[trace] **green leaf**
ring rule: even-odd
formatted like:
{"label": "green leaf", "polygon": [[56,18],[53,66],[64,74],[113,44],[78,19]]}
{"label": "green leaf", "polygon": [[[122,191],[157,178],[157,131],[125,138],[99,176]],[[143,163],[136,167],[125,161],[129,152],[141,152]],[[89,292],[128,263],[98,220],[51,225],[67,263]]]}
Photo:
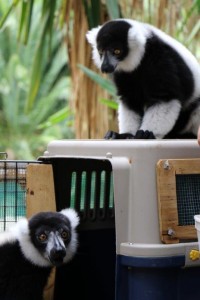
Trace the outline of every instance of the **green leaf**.
{"label": "green leaf", "polygon": [[31,25],[32,13],[34,0],[29,0],[28,3],[27,11],[26,16],[26,22],[24,26],[25,30],[24,35],[24,44],[27,44],[28,39]]}
{"label": "green leaf", "polygon": [[22,40],[21,39],[22,34],[23,30],[26,17],[27,7],[28,3],[24,1],[22,1],[21,12],[20,23],[18,33],[18,41]]}
{"label": "green leaf", "polygon": [[48,26],[49,43],[49,56],[51,52],[52,37],[53,33],[54,17],[55,12],[56,8],[56,1],[54,0],[55,1],[50,1],[48,6],[49,12],[48,23],[47,28]]}
{"label": "green leaf", "polygon": [[48,25],[47,27],[48,21],[48,13],[43,20],[41,35],[39,39],[33,64],[33,68],[31,74],[31,82],[29,90],[29,92],[25,107],[25,112],[27,113],[31,110],[36,97],[39,89],[42,72],[43,51],[44,45],[44,40],[46,32],[48,29]]}
{"label": "green leaf", "polygon": [[59,123],[65,120],[69,117],[72,116],[72,112],[69,107],[65,107],[49,117],[46,121],[38,126],[38,129],[42,129],[47,128],[54,125]]}
{"label": "green leaf", "polygon": [[78,67],[91,79],[97,83],[111,95],[114,97],[116,96],[116,90],[113,83],[109,80],[104,78],[95,72],[86,67],[82,65],[78,64]]}
{"label": "green leaf", "polygon": [[198,21],[193,28],[186,41],[186,44],[189,45],[192,41],[198,32],[199,32],[200,28],[200,20],[198,20]]}
{"label": "green leaf", "polygon": [[118,103],[113,100],[105,99],[101,98],[103,99],[100,99],[100,101],[103,105],[104,104],[108,107],[112,109],[117,110],[118,108]]}
{"label": "green leaf", "polygon": [[0,22],[0,28],[2,28],[2,27],[10,14],[15,7],[16,5],[17,7],[17,3],[18,4],[20,0],[14,0],[10,6],[9,7],[7,11],[3,17],[2,18]]}
{"label": "green leaf", "polygon": [[33,13],[32,14],[33,8],[34,0],[31,0],[27,1],[22,1],[21,13],[20,22],[18,33],[18,40],[21,40],[22,34],[24,34],[23,39],[23,43],[26,44],[27,44],[29,36],[31,26],[31,22]]}
{"label": "green leaf", "polygon": [[106,0],[106,4],[109,15],[111,19],[113,19],[120,18],[120,14],[119,5],[117,0]]}
{"label": "green leaf", "polygon": [[199,14],[200,12],[200,0],[196,0],[196,2],[195,0],[196,4]]}
{"label": "green leaf", "polygon": [[101,8],[101,1],[99,0],[92,0],[90,1],[86,0],[82,0],[83,2],[84,7],[86,16],[87,18],[88,24],[90,29],[97,26],[100,22]]}

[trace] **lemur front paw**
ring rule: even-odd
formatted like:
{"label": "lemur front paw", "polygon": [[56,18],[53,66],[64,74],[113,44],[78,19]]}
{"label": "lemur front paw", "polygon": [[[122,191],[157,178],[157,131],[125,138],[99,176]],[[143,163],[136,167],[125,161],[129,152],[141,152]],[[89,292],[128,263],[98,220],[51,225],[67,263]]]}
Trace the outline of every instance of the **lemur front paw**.
{"label": "lemur front paw", "polygon": [[153,132],[146,130],[147,131],[142,130],[138,130],[136,133],[134,138],[137,139],[155,139],[155,137],[153,133]]}
{"label": "lemur front paw", "polygon": [[104,139],[113,139],[111,140],[116,139],[134,139],[134,136],[132,134],[128,133],[119,134],[119,133],[112,131],[108,131],[104,137]]}

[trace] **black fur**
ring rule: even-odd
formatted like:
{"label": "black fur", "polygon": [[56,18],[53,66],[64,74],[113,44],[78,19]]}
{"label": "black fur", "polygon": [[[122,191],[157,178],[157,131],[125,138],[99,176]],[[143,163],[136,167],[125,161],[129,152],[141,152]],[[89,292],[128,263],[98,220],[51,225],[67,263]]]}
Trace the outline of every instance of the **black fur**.
{"label": "black fur", "polygon": [[178,99],[183,103],[192,95],[193,89],[193,77],[189,69],[181,57],[170,47],[164,43],[157,37],[153,36],[147,40],[145,53],[138,68],[131,72],[114,72],[114,81],[116,85],[119,97],[121,95],[121,100],[132,110],[137,111],[142,117],[144,113],[144,107],[148,107],[158,103],[161,99],[166,102],[172,99]]}
{"label": "black fur", "polygon": [[0,300],[42,300],[43,290],[46,284],[51,271],[51,267],[39,267],[33,264],[26,260],[21,251],[18,241],[13,244],[7,244],[0,247]]}
{"label": "black fur", "polygon": [[120,55],[117,59],[122,60],[127,56],[129,50],[127,40],[128,42],[128,30],[129,30],[131,26],[126,22],[121,21],[120,23],[120,27],[119,29],[119,24],[116,22],[109,22],[105,24],[99,32],[97,36],[97,46],[98,50],[110,50],[112,54],[114,49],[121,49],[122,51]]}

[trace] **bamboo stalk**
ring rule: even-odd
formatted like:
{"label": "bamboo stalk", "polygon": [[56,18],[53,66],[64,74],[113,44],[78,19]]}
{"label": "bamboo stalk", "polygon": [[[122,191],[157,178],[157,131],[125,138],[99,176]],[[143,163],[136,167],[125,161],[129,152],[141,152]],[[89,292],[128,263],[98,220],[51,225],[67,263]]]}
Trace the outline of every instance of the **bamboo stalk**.
{"label": "bamboo stalk", "polygon": [[66,16],[67,24],[71,23],[69,14],[71,8],[75,13],[73,17],[74,26],[71,33],[68,31],[67,43],[68,47],[71,70],[73,88],[71,101],[75,114],[75,126],[76,138],[84,139],[93,138],[103,138],[107,130],[110,129],[110,120],[109,116],[110,110],[104,105],[99,102],[99,98],[108,98],[107,93],[103,90],[83,73],[77,66],[78,63],[97,71],[91,59],[91,49],[86,39],[85,35],[88,30],[88,26],[83,5],[79,1],[75,0],[76,1],[68,1],[68,4]]}

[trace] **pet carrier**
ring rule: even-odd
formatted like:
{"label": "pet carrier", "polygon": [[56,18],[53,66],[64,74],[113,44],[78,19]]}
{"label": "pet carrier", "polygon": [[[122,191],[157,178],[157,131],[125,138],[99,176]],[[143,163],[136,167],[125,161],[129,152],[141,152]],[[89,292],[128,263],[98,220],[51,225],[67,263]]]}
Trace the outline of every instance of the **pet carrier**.
{"label": "pet carrier", "polygon": [[[56,199],[56,210],[66,207],[74,207],[79,213],[81,221],[78,231],[79,235],[79,245],[78,252],[74,259],[67,265],[58,269],[56,274],[55,295],[54,299],[75,299],[80,297],[84,300],[169,300],[196,300],[200,298],[198,286],[200,274],[200,259],[191,259],[191,251],[198,249],[197,236],[194,224],[194,215],[200,214],[200,169],[199,148],[195,140],[188,140],[110,141],[100,140],[92,141],[52,141],[37,162],[31,164],[27,162],[26,189],[23,184],[18,183],[21,187],[14,193],[16,197],[24,189],[23,199],[27,198],[22,209],[14,210],[13,222],[26,211],[33,211],[33,202],[39,203],[36,210],[47,209],[48,198],[52,198],[51,202]],[[9,210],[5,205],[10,203],[9,199],[4,196],[10,192],[4,182],[3,176],[10,172],[0,170],[1,180],[5,186],[0,191],[3,210],[2,217],[6,222]]]}
{"label": "pet carrier", "polygon": [[[67,168],[72,160],[76,161],[82,173],[78,169],[72,172],[76,178],[76,206],[82,215],[89,217],[87,227],[83,221],[80,230],[80,251],[72,264],[72,268],[61,275],[62,280],[58,279],[57,286],[62,282],[73,286],[75,296],[81,290],[84,299],[151,300],[195,300],[200,298],[198,283],[200,276],[200,260],[190,260],[190,251],[198,248],[197,237],[194,225],[194,215],[200,213],[200,161],[199,156],[200,150],[195,140],[111,141],[54,141],[49,144],[47,150],[41,159],[52,163],[54,171],[54,178],[57,202],[60,208],[73,202],[72,189],[73,176],[68,180]],[[109,220],[105,219],[105,225],[102,230],[101,222],[97,217],[92,223],[91,210],[95,208],[91,205],[88,216],[82,205],[81,195],[87,190],[86,197],[91,204],[91,187],[83,187],[87,172],[85,168],[95,166],[95,162],[108,165],[112,173],[114,194],[115,216],[115,232],[114,228],[114,217],[112,227]],[[101,201],[101,188],[103,184],[99,183],[94,199],[97,203],[97,215],[101,216],[104,212],[98,211]],[[89,172],[88,176],[90,183],[92,177]],[[115,252],[116,254],[116,270],[115,267]],[[115,281],[115,297],[114,294],[114,279]],[[94,225],[97,220],[98,226]],[[101,178],[101,174],[96,177]]]}

